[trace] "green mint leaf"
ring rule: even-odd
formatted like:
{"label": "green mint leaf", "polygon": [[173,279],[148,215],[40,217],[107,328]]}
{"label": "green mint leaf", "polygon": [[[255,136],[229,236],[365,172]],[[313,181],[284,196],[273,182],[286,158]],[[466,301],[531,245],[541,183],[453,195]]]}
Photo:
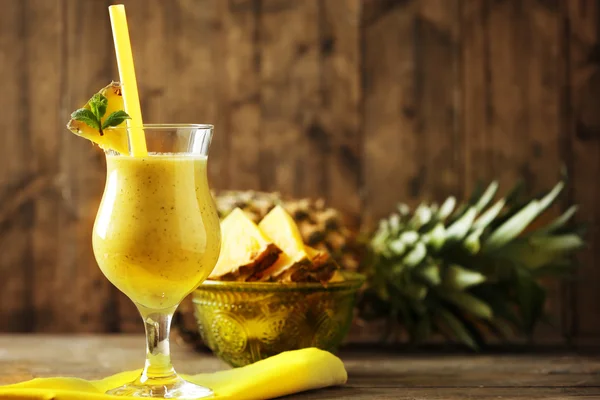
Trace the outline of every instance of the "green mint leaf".
{"label": "green mint leaf", "polygon": [[71,118],[77,121],[81,121],[92,128],[96,129],[100,129],[100,124],[94,113],[88,109],[82,108],[77,110],[71,114]]}
{"label": "green mint leaf", "polygon": [[130,116],[124,111],[120,110],[114,112],[108,116],[102,125],[102,130],[103,130],[109,127],[115,127],[119,125],[125,121],[126,119],[130,119]]}
{"label": "green mint leaf", "polygon": [[97,118],[98,122],[105,115],[108,103],[108,99],[100,93],[96,93],[89,101],[89,105],[91,110]]}

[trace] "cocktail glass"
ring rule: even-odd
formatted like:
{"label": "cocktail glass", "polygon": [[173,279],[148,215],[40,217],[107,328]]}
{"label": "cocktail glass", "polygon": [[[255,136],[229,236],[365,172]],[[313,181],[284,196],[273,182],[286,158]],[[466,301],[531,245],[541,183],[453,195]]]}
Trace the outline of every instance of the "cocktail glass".
{"label": "cocktail glass", "polygon": [[[106,151],[107,171],[106,185],[93,230],[93,250],[100,268],[107,279],[135,303],[144,321],[147,345],[145,366],[140,376],[129,384],[110,390],[108,394],[139,397],[176,398],[194,399],[212,396],[212,390],[186,381],[177,375],[171,363],[169,344],[170,323],[174,312],[182,300],[207,278],[217,262],[220,249],[220,229],[219,220],[207,180],[207,162],[213,127],[209,125],[143,125],[148,155],[142,157]],[[123,134],[130,138],[133,128],[116,128],[104,134]]]}

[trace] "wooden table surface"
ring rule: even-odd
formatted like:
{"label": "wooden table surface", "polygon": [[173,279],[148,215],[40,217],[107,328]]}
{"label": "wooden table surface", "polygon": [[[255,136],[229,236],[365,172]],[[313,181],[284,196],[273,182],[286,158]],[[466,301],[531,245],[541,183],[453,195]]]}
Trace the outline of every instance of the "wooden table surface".
{"label": "wooden table surface", "polygon": [[[600,353],[508,354],[418,354],[404,354],[400,352],[355,350],[347,349],[340,354],[349,373],[349,381],[344,387],[332,388],[286,397],[299,400],[340,398],[347,399],[564,399],[579,398],[600,399]],[[119,371],[139,368],[144,360],[143,337],[135,335],[91,336],[0,335],[0,384],[7,384],[34,378],[60,375],[87,378],[99,378]],[[228,367],[210,354],[197,353],[182,345],[172,344],[174,363],[179,372],[188,373],[210,372]]]}

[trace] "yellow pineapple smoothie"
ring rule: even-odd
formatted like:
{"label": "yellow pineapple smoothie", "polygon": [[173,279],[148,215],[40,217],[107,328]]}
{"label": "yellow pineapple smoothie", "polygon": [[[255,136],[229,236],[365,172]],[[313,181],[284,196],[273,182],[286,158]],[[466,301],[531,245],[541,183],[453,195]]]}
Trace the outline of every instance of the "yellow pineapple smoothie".
{"label": "yellow pineapple smoothie", "polygon": [[107,155],[107,180],[104,194],[93,230],[93,248],[96,259],[105,276],[134,302],[145,307],[157,310],[175,306],[211,273],[218,259],[220,247],[219,219],[214,206],[207,180],[207,156],[179,154],[150,154],[143,157],[136,157],[120,155]]}

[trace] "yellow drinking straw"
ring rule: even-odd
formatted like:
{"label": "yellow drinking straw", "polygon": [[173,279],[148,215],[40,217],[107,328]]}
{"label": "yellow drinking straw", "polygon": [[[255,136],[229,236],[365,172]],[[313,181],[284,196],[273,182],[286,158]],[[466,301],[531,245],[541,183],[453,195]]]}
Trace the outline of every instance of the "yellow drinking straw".
{"label": "yellow drinking straw", "polygon": [[141,128],[143,124],[132,52],[125,10],[124,5],[111,5],[109,9],[116,55],[120,77],[121,87],[125,110],[131,118],[127,123],[128,128],[134,127],[136,129],[130,129],[130,143],[132,155],[137,157],[147,155],[146,144],[143,129]]}

